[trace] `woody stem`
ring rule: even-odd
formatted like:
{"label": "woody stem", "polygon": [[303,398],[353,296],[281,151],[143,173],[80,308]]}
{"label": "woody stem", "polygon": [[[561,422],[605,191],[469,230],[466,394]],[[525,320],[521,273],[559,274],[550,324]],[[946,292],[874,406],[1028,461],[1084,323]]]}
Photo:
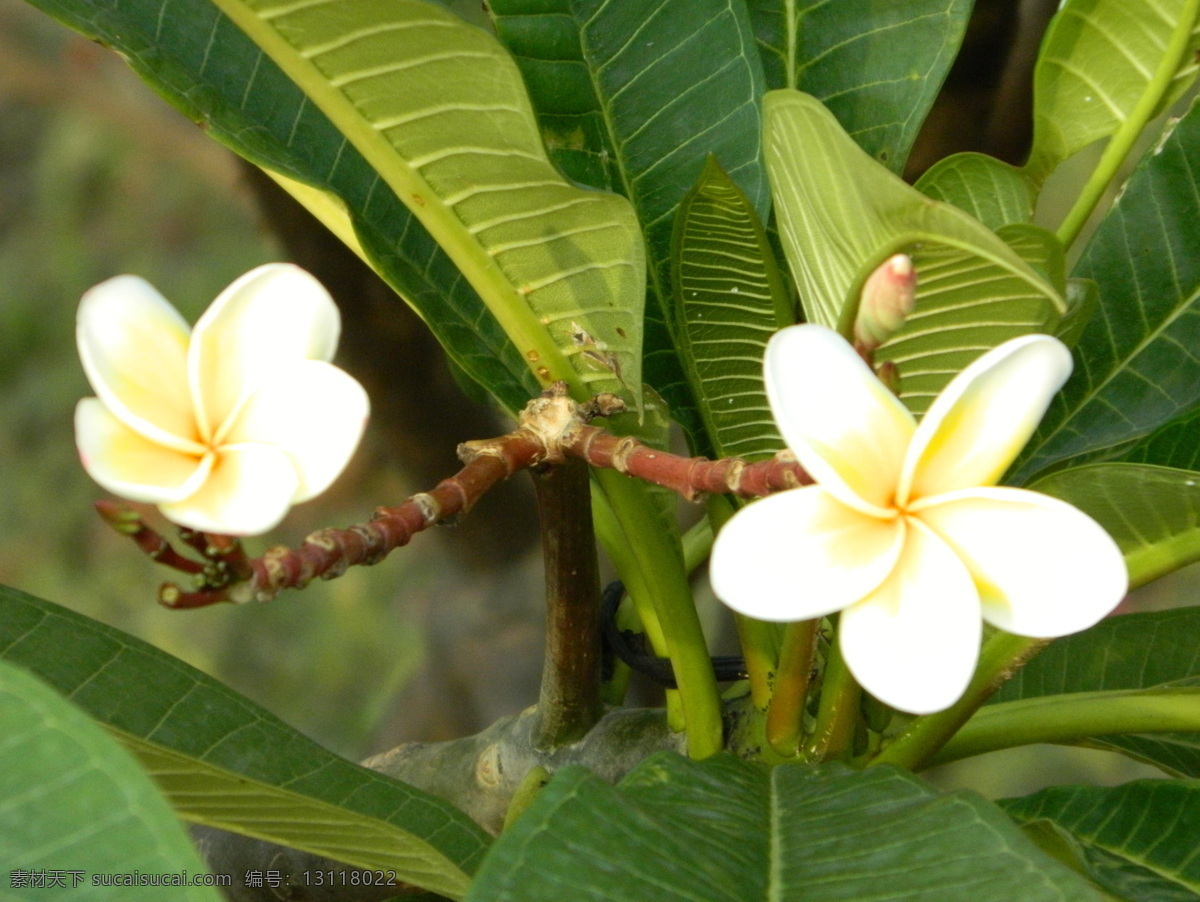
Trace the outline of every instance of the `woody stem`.
{"label": "woody stem", "polygon": [[588,467],[580,461],[570,461],[533,474],[539,509],[546,586],[547,610],[546,645],[534,742],[536,749],[547,751],[559,748],[583,737],[602,715],[601,686],[601,643],[599,613],[600,586],[594,532],[592,523]]}

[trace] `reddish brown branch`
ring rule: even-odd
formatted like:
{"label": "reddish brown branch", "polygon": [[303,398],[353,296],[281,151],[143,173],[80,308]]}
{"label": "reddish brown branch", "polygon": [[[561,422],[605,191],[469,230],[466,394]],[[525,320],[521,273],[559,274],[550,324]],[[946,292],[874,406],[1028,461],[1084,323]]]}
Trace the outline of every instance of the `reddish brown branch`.
{"label": "reddish brown branch", "polygon": [[316,578],[335,578],[351,566],[375,564],[423,530],[467,512],[491,487],[518,471],[542,463],[561,463],[570,456],[598,468],[608,468],[670,488],[691,501],[703,493],[730,493],[746,497],[761,496],[813,482],[789,452],[783,451],[770,460],[752,463],[736,459],[683,458],[586,424],[591,418],[620,412],[624,404],[613,395],[602,395],[585,405],[578,405],[567,396],[565,386],[555,386],[527,406],[515,431],[497,438],[464,443],[457,449],[466,466],[428,492],[412,496],[396,507],[379,508],[371,521],[345,529],[325,529],[311,534],[298,548],[274,547],[257,559],[249,559],[236,538],[181,530],[183,541],[201,555],[199,563],[180,554],[134,512],[112,501],[96,503],[103,517],[120,532],[130,536],[149,557],[194,577],[192,589],[169,583],[160,588],[159,602],[171,608],[192,608],[225,601],[269,600],[285,589],[303,587]]}
{"label": "reddish brown branch", "polygon": [[267,551],[261,558],[246,560],[247,578],[224,586],[207,585],[190,592],[168,583],[160,592],[160,602],[169,607],[195,607],[222,601],[266,601],[288,588],[302,588],[316,578],[330,579],[341,575],[349,566],[374,564],[410,541],[415,534],[437,523],[445,522],[469,510],[487,490],[516,471],[536,463],[543,446],[519,430],[505,437],[503,453],[474,455],[460,471],[428,492],[416,494],[397,506],[379,508],[370,522],[343,529],[328,528],[311,534],[297,549],[278,546]]}
{"label": "reddish brown branch", "polygon": [[141,550],[154,561],[188,574],[201,574],[205,568],[204,564],[181,555],[171,546],[170,542],[146,524],[139,513],[115,501],[105,499],[95,502],[94,506],[103,520],[119,533],[130,537]]}
{"label": "reddish brown branch", "polygon": [[608,468],[670,488],[688,500],[695,500],[698,494],[734,494],[743,497],[757,497],[811,483],[812,479],[789,451],[782,451],[769,460],[751,463],[735,458],[712,460],[701,457],[685,458],[652,448],[630,437],[619,437],[593,426],[582,426],[573,441],[563,449],[567,455],[581,458],[596,468]]}

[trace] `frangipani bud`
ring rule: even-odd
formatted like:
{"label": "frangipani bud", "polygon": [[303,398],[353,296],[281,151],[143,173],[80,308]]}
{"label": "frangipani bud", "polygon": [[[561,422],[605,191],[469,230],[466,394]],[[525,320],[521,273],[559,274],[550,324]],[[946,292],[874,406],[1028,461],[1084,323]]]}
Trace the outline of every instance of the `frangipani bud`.
{"label": "frangipani bud", "polygon": [[915,304],[916,272],[910,257],[904,254],[896,254],[885,261],[869,276],[862,290],[858,313],[854,328],[854,340],[860,349],[869,352],[877,348],[898,331],[912,312]]}

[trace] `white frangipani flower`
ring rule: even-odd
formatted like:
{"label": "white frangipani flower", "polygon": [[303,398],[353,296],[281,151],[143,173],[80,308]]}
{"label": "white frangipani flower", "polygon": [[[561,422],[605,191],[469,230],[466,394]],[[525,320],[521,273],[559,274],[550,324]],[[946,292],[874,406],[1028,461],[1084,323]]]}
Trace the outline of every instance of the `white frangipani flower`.
{"label": "white frangipani flower", "polygon": [[742,509],[721,529],[712,551],[711,576],[715,594],[736,611],[767,621],[797,621],[841,612],[837,631],[844,659],[858,683],[886,704],[918,715],[944,709],[962,696],[977,663],[982,619],[1015,634],[1048,639],[1085,629],[1112,611],[1127,591],[1127,570],[1117,545],[1095,521],[1067,503],[1035,492],[995,485],[1029,438],[1072,366],[1069,352],[1057,339],[1037,334],[1014,339],[981,356],[950,382],[919,423],[838,334],[818,325],[801,325],[780,330],[768,344],[764,364],[767,394],[783,438],[817,484],[769,496]]}
{"label": "white frangipani flower", "polygon": [[173,307],[148,283],[134,276],[117,276],[89,290],[81,300],[77,323],[77,343],[84,369],[97,397],[80,400],[75,417],[77,446],[85,469],[105,489],[131,500],[153,503],[172,521],[200,531],[238,535],[258,534],[275,527],[291,506],[323,492],[346,465],[361,437],[370,405],[360,383],[330,363],[340,332],[340,314],[327,292],[311,275],[290,264],[268,264],[243,275],[220,294],[192,330]]}

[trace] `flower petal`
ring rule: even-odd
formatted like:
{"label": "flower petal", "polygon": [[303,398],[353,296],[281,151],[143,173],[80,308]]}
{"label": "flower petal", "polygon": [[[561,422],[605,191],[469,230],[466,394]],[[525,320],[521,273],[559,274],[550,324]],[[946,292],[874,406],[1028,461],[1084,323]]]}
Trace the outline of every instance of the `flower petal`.
{"label": "flower petal", "polygon": [[1038,334],[1012,339],[981,356],[955,377],[934,401],[917,430],[908,451],[898,494],[899,503],[965,488],[995,484],[1028,441],[1052,399],[1072,372],[1071,353],[1056,338]]}
{"label": "flower petal", "polygon": [[257,535],[275,527],[290,508],[298,481],[295,470],[284,453],[270,446],[246,444],[222,449],[210,476],[196,492],[183,500],[159,505],[163,514],[174,522],[201,531],[233,535]]}
{"label": "flower petal", "polygon": [[911,519],[901,560],[886,581],[870,596],[841,612],[837,633],[845,661],[858,682],[875,697],[895,708],[915,714],[933,713],[952,705],[962,694],[972,677],[978,657],[981,632],[979,600],[969,573],[950,548],[919,521]]}
{"label": "flower petal", "polygon": [[223,291],[195,325],[188,360],[188,375],[202,422],[213,436],[259,383],[280,365],[302,359],[331,360],[340,332],[340,315],[328,292],[310,274],[290,264],[267,264],[245,274]]}
{"label": "flower petal", "polygon": [[745,507],[726,523],[715,540],[709,571],[714,592],[724,603],[743,614],[769,621],[796,621],[829,614],[855,602],[877,588],[891,570],[903,545],[904,529],[902,519],[878,520],[847,507],[820,486],[808,486],[771,495]]}
{"label": "flower petal", "polygon": [[1028,490],[999,487],[963,491],[931,500],[917,514],[951,546],[971,572],[980,593],[984,618],[999,628],[1021,635],[1042,638],[1061,636],[1088,628],[1115,609],[1128,590],[1128,578],[1123,556],[1113,539],[1090,517],[1063,501]]}
{"label": "flower petal", "polygon": [[227,440],[232,443],[252,442],[272,445],[287,454],[296,470],[299,480],[294,502],[304,501],[324,491],[345,467],[358,445],[369,413],[369,402],[366,392],[354,378],[335,366],[321,361],[301,361],[279,369],[249,398],[228,431]]}
{"label": "flower petal", "polygon": [[78,310],[76,335],[78,350],[86,375],[99,398],[124,423],[147,438],[176,450],[203,454],[188,386],[186,360],[190,329],[177,311],[145,280],[127,275],[107,280],[84,293]]}
{"label": "flower petal", "polygon": [[207,477],[212,465],[211,457],[190,455],[151,441],[132,429],[114,415],[103,402],[96,398],[85,398],[77,404],[75,417],[76,441],[82,463],[89,475],[106,490],[133,501],[156,503],[179,500],[192,494]]}
{"label": "flower petal", "polygon": [[878,517],[891,505],[906,449],[915,429],[915,420],[899,400],[887,390],[847,342],[830,328],[808,324],[783,329],[770,338],[764,358],[765,384],[771,407],[783,438],[813,478],[845,504]]}

